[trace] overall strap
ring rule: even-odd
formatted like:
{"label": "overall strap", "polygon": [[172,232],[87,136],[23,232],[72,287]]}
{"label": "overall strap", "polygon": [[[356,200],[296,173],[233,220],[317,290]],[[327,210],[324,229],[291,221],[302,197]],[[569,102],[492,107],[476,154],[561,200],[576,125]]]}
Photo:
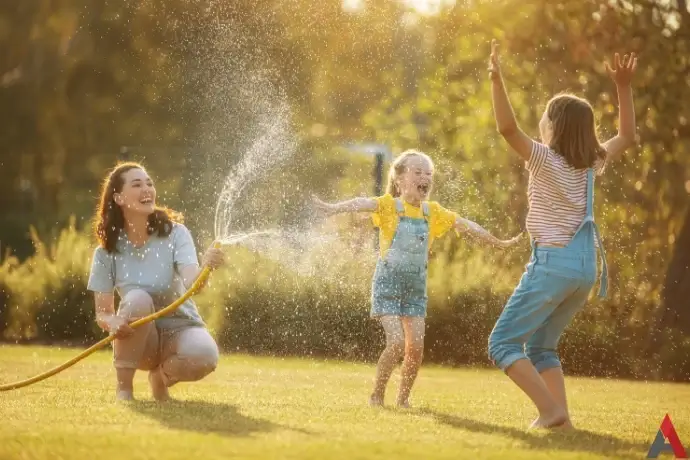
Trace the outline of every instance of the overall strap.
{"label": "overall strap", "polygon": [[396,211],[399,217],[402,217],[404,214],[404,206],[401,199],[398,197],[396,197],[395,200]]}
{"label": "overall strap", "polygon": [[608,288],[608,269],[605,250],[599,233],[597,225],[593,223],[594,230],[596,238],[599,244],[600,255],[602,260],[601,263],[600,288],[598,293],[599,297],[604,298],[607,296]]}
{"label": "overall strap", "polygon": [[[396,223],[396,227],[393,233],[390,244],[392,246],[396,238],[398,231],[398,227],[400,220],[400,218],[404,217],[404,206],[402,200],[397,196],[394,200],[397,217],[398,222]],[[388,251],[384,258],[385,259],[388,255]]]}
{"label": "overall strap", "polygon": [[424,218],[428,221],[430,216],[430,213],[429,206],[428,202],[424,201],[423,203],[422,201],[422,209]]}
{"label": "overall strap", "polygon": [[598,294],[602,298],[606,297],[608,289],[608,269],[605,251],[602,240],[598,231],[598,227],[594,221],[593,214],[594,188],[594,172],[592,168],[587,169],[587,195],[586,214],[585,221],[589,221],[592,223],[594,235],[598,244],[601,258],[600,288]]}

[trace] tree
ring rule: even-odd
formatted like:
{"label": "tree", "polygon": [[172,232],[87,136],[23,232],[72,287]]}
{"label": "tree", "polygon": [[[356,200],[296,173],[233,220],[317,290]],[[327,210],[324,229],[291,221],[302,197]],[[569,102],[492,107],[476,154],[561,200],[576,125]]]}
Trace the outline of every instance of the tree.
{"label": "tree", "polygon": [[660,323],[662,331],[668,328],[679,328],[686,331],[690,324],[690,211],[688,211],[675,244],[673,255],[668,267],[663,294],[663,311]]}

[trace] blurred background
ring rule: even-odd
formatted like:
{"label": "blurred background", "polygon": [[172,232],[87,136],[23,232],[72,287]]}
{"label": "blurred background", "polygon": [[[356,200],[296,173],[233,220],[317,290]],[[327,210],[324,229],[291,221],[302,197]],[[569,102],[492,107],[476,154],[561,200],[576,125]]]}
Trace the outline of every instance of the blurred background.
{"label": "blurred background", "polygon": [[[384,341],[377,325],[368,319],[370,282],[376,255],[374,233],[366,216],[338,216],[316,228],[304,215],[311,193],[333,201],[377,192],[377,173],[386,173],[390,156],[362,152],[370,143],[393,155],[412,147],[428,152],[436,163],[434,199],[505,239],[525,229],[527,171],[496,133],[486,69],[491,38],[500,40],[505,78],[519,122],[534,137],[546,102],[556,92],[570,91],[592,101],[603,138],[616,133],[616,93],[602,63],[616,53],[637,52],[640,58],[634,86],[639,142],[596,183],[596,217],[602,231],[610,268],[610,296],[605,300],[593,299],[566,332],[561,344],[566,373],[627,378],[684,380],[690,378],[690,123],[690,14],[686,0],[577,1],[519,0],[285,0],[9,0],[0,2],[0,332],[6,341],[87,344],[103,336],[93,322],[93,298],[85,289],[95,242],[90,229],[101,182],[118,160],[142,161],[156,182],[160,203],[182,212],[201,252],[216,235],[216,207],[223,185],[248,184],[232,203],[232,230],[289,228],[301,238],[228,248],[230,266],[214,275],[212,284],[196,301],[224,351],[369,360],[376,358]],[[430,270],[426,363],[487,366],[486,342],[493,323],[520,276],[529,255],[528,240],[515,250],[497,251],[448,235],[434,245]]]}

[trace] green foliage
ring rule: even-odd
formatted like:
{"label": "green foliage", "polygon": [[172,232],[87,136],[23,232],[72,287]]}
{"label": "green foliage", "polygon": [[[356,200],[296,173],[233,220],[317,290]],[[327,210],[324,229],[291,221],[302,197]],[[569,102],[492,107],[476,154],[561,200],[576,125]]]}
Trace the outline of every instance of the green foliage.
{"label": "green foliage", "polygon": [[[678,75],[689,75],[690,63],[684,50],[690,49],[689,14],[658,2],[645,2],[631,10],[627,2],[570,2],[567,6],[551,2],[533,1],[476,7],[468,17],[467,12],[456,10],[438,20],[436,41],[429,45],[424,77],[418,80],[414,91],[401,91],[397,84],[363,118],[371,137],[400,151],[410,147],[421,147],[433,156],[441,173],[438,200],[478,221],[492,231],[510,234],[522,227],[527,209],[525,169],[496,131],[486,70],[490,39],[500,39],[505,79],[519,124],[531,136],[538,137],[537,125],[548,99],[558,92],[569,91],[589,99],[595,108],[603,141],[616,132],[617,112],[615,87],[605,72],[603,62],[617,53],[637,52],[640,61],[634,87],[639,143],[597,181],[595,217],[600,224],[609,265],[612,303],[590,306],[598,314],[591,320],[610,322],[618,327],[628,327],[645,336],[656,334],[659,317],[664,315],[659,299],[669,261],[687,209],[690,131],[679,101],[690,99],[690,85],[677,83]],[[517,266],[527,262],[523,252],[509,262]],[[394,73],[386,77],[397,82],[403,77]],[[666,307],[684,310],[688,304]],[[636,327],[639,323],[648,325],[645,332]],[[448,189],[446,177],[454,177]],[[677,247],[676,251],[687,251],[688,247]],[[673,72],[665,68],[672,61]]]}
{"label": "green foliage", "polygon": [[0,265],[0,340],[8,328],[10,324],[12,301],[12,295],[9,282],[10,272],[18,263],[16,259],[9,257],[4,259]]}
{"label": "green foliage", "polygon": [[[345,233],[321,247],[297,257],[290,257],[285,248],[275,247],[257,252],[240,247],[228,249],[229,265],[214,272],[207,287],[194,298],[207,325],[223,350],[278,356],[309,356],[370,361],[376,360],[385,342],[380,326],[369,317],[371,276],[374,268],[375,254],[370,241],[360,242]],[[486,350],[487,337],[520,275],[520,270],[506,263],[514,254],[474,248],[468,257],[459,255],[471,248],[461,242],[454,258],[448,258],[449,251],[440,251],[455,240],[449,236],[438,242],[439,251],[430,263],[429,310],[427,321],[425,362],[461,366],[470,365],[489,366]],[[10,295],[4,311],[10,311],[8,337],[90,343],[103,336],[94,319],[93,296],[85,290],[93,247],[89,237],[72,226],[62,230],[56,243],[48,249],[35,235],[37,254],[22,264],[6,262],[0,274],[0,287]],[[561,344],[565,372],[578,375],[678,380],[690,376],[687,354],[690,343],[675,329],[665,330],[664,338],[649,335],[643,322],[629,323],[626,312],[619,312],[615,299],[604,303],[593,300],[566,331]],[[664,344],[652,359],[648,358],[649,341],[662,340]]]}
{"label": "green foliage", "polygon": [[[573,372],[674,378],[688,374],[687,342],[676,336],[675,315],[664,310],[686,308],[682,303],[660,304],[662,287],[672,253],[690,250],[677,244],[690,190],[690,127],[684,104],[690,97],[690,24],[685,2],[549,1],[463,2],[437,16],[409,19],[399,2],[371,2],[359,13],[344,13],[341,0],[283,2],[259,1],[215,2],[206,9],[194,2],[155,0],[138,4],[82,0],[74,2],[10,2],[0,7],[0,111],[6,121],[0,128],[3,150],[0,187],[0,240],[14,249],[22,264],[7,258],[0,269],[0,323],[7,338],[93,338],[91,300],[84,292],[91,247],[87,237],[70,228],[90,218],[99,181],[118,157],[145,160],[157,183],[161,201],[190,215],[195,236],[207,232],[222,177],[260,133],[249,114],[276,93],[288,94],[298,151],[266,179],[249,186],[234,211],[243,228],[270,228],[300,224],[310,192],[331,200],[372,193],[371,158],[347,155],[340,146],[347,142],[383,142],[396,152],[413,147],[429,152],[437,165],[433,198],[505,239],[525,229],[527,175],[522,164],[495,131],[486,68],[491,38],[499,38],[509,94],[522,128],[534,137],[546,100],[559,91],[571,91],[593,102],[603,139],[616,132],[616,93],[601,64],[616,52],[637,51],[640,63],[634,84],[639,142],[597,182],[596,217],[601,226],[610,267],[610,297],[605,303],[594,298],[563,339],[564,360]],[[263,257],[242,250],[233,255],[231,267],[214,275],[211,286],[197,298],[205,317],[225,347],[264,353],[298,352],[370,359],[381,337],[368,317],[368,293],[374,252],[366,243],[373,234],[365,217],[342,216],[325,232],[341,239],[337,251],[305,264],[320,267],[319,277],[298,270],[280,254],[262,250]],[[436,243],[430,278],[429,359],[452,363],[483,363],[485,338],[529,255],[528,245],[505,253],[476,247],[450,236]],[[38,239],[37,233],[56,244],[48,251]],[[281,145],[269,145],[263,154],[279,154]],[[33,242],[25,237],[28,226],[34,227]]]}
{"label": "green foliage", "polygon": [[36,253],[20,265],[10,269],[6,280],[14,307],[11,335],[15,339],[66,340],[81,342],[89,342],[101,337],[102,333],[95,323],[95,316],[92,296],[85,290],[94,246],[89,236],[77,229],[73,218],[69,226],[61,231],[54,244],[46,246],[32,228],[32,236],[36,249]]}

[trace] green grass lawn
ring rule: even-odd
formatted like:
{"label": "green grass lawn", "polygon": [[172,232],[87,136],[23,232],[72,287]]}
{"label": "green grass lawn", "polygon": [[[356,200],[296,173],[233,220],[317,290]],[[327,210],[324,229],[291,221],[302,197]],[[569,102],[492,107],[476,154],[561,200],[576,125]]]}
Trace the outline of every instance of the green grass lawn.
{"label": "green grass lawn", "polygon": [[[525,429],[535,414],[527,400],[502,373],[493,370],[453,369],[424,366],[413,391],[414,410],[370,409],[366,404],[374,369],[372,365],[307,360],[224,355],[217,371],[201,382],[180,384],[170,389],[175,402],[161,404],[151,401],[145,373],[138,373],[135,383],[136,402],[115,402],[110,351],[97,352],[56,376],[24,388],[0,393],[0,460],[25,459],[227,459],[244,458],[367,459],[371,458],[456,459],[644,458],[665,414],[669,413],[683,444],[690,452],[690,385],[568,378],[574,424],[579,429],[569,432],[535,432]],[[30,377],[72,358],[79,350],[42,347],[0,346],[0,382],[5,383]],[[398,382],[397,370],[386,401],[393,401]],[[658,458],[674,458],[668,452]]]}

